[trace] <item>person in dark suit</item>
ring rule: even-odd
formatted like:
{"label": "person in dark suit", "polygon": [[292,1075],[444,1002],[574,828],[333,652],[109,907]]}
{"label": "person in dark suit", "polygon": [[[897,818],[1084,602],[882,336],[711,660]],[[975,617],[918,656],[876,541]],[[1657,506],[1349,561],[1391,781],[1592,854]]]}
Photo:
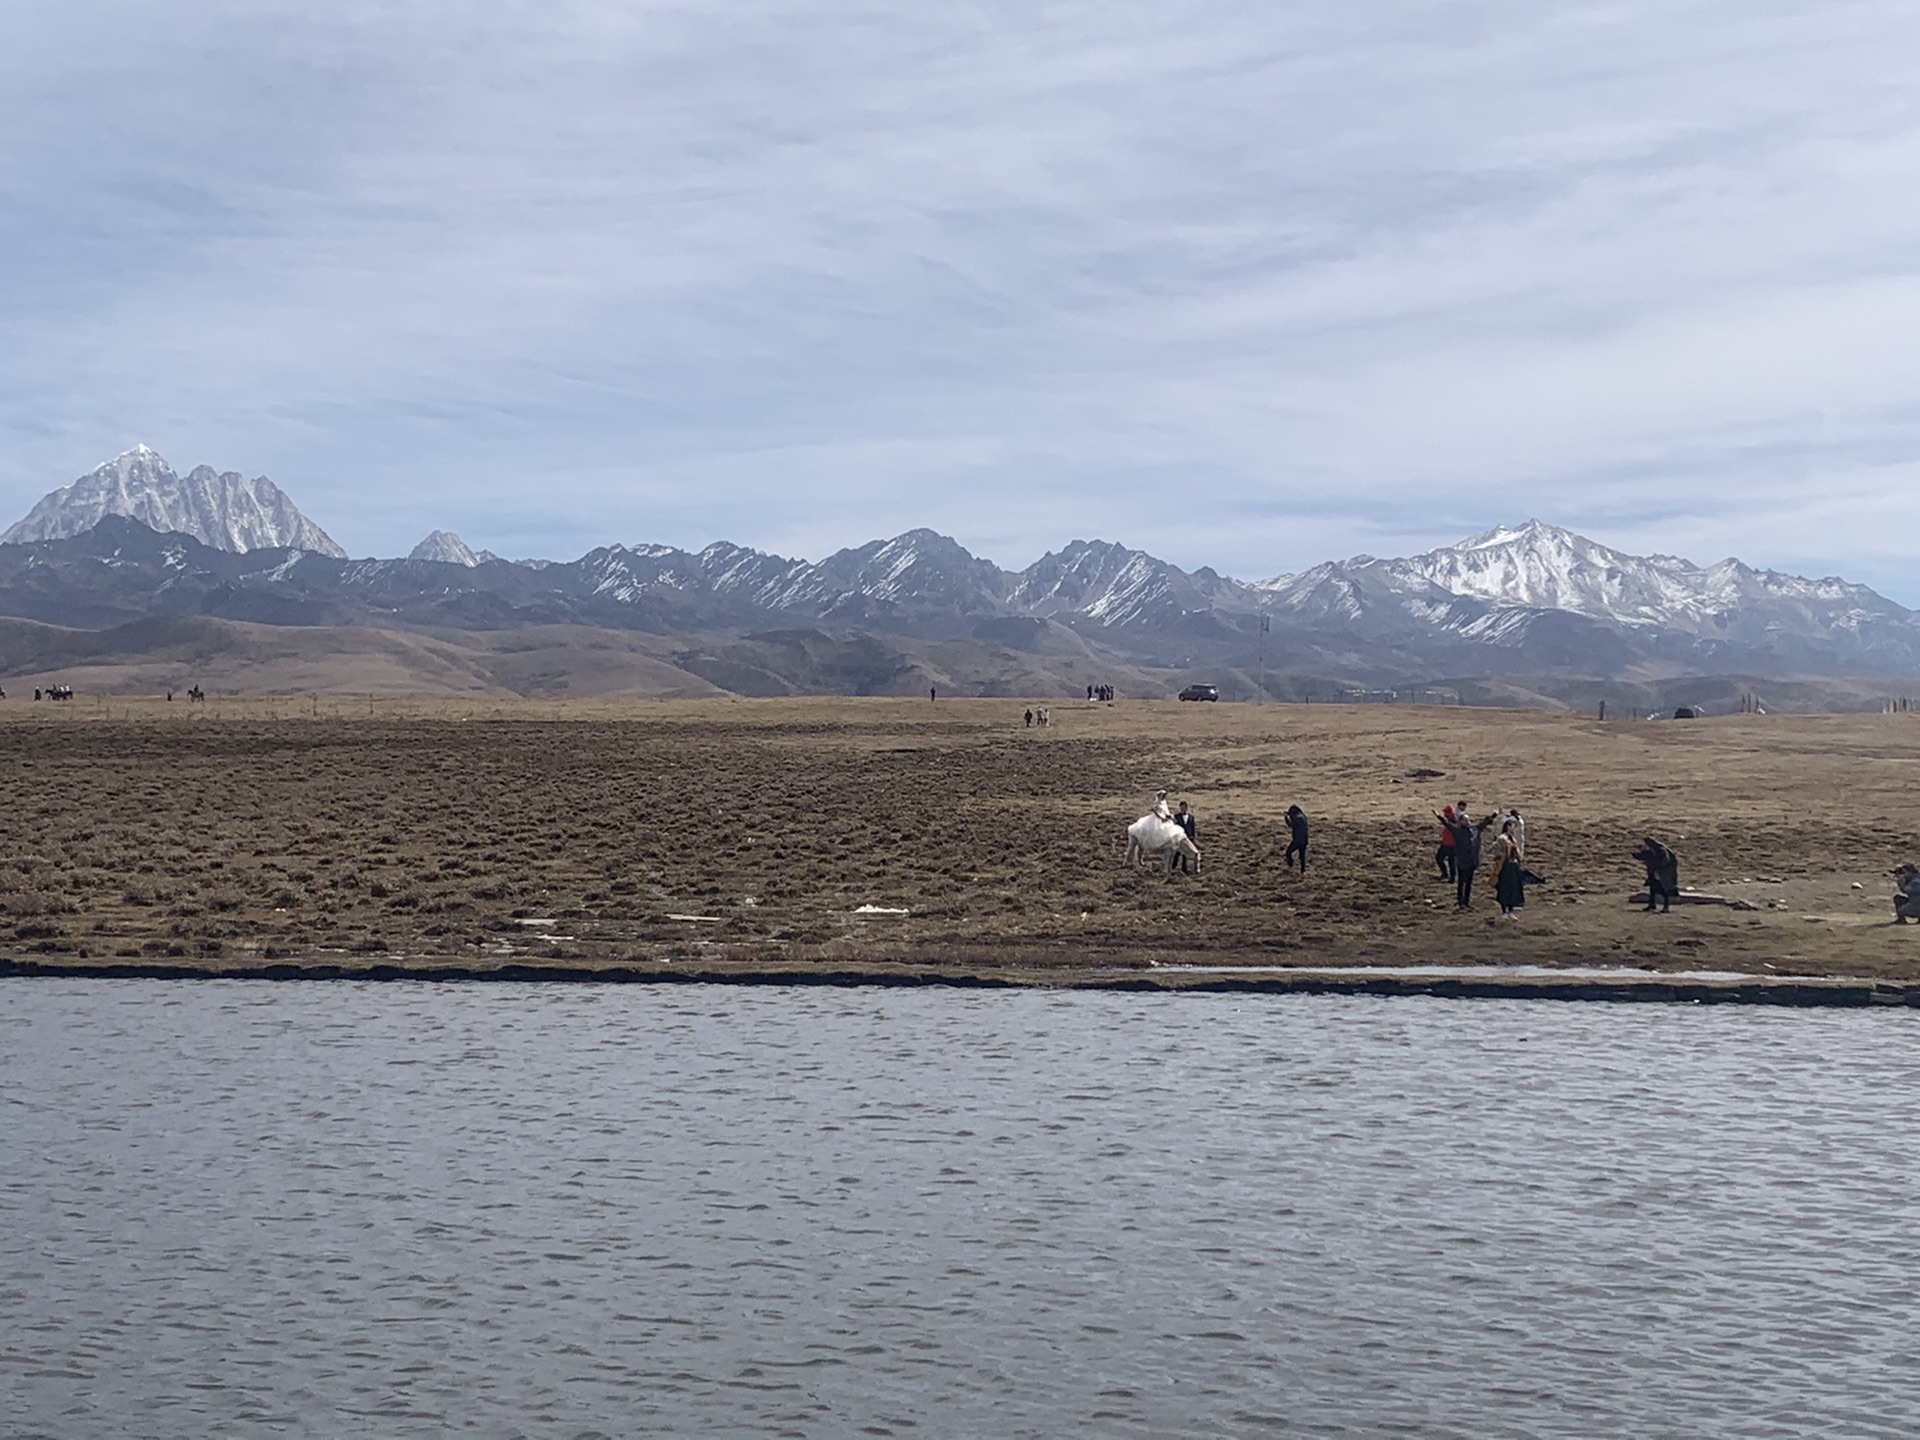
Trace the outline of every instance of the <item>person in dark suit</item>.
{"label": "person in dark suit", "polygon": [[[1187,801],[1180,801],[1172,818],[1174,823],[1181,828],[1189,840],[1197,841],[1195,816]],[[1190,857],[1181,856],[1180,861],[1185,873],[1194,873],[1193,863]]]}

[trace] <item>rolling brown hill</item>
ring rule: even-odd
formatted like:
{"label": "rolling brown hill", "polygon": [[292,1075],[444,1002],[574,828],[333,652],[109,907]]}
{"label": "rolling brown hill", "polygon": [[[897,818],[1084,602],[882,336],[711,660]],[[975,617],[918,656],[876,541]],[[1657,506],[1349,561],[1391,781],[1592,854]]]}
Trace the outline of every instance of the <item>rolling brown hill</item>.
{"label": "rolling brown hill", "polygon": [[545,698],[619,696],[686,698],[724,694],[771,696],[829,693],[918,696],[936,687],[951,695],[1070,696],[1092,683],[1114,683],[1130,694],[1168,694],[1183,678],[1106,660],[1063,629],[1062,653],[1040,654],[982,640],[926,640],[814,629],[771,631],[748,635],[660,635],[574,625],[529,626],[510,630],[386,630],[368,627],[271,625],[197,616],[156,616],[101,630],[75,629],[0,617],[0,684],[14,697],[61,683],[83,694],[126,696],[182,692],[196,684],[211,693],[234,695],[349,694]]}

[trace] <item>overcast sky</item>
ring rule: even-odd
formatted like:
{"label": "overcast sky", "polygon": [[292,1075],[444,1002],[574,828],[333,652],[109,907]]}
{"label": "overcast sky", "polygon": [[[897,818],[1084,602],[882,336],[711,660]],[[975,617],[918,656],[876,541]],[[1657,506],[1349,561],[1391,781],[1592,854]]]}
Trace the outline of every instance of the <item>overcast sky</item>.
{"label": "overcast sky", "polygon": [[804,557],[926,524],[1009,567],[1093,535],[1254,578],[1357,552],[1403,554],[1534,515],[1627,548],[1847,575],[1920,605],[1913,541],[1920,451],[1920,13],[1911,3],[1217,0],[903,4],[837,0],[617,4],[63,0],[0,11],[0,519],[138,441],[175,463],[268,474],[355,554],[400,554],[436,525],[502,553],[569,558],[600,542],[734,540]]}

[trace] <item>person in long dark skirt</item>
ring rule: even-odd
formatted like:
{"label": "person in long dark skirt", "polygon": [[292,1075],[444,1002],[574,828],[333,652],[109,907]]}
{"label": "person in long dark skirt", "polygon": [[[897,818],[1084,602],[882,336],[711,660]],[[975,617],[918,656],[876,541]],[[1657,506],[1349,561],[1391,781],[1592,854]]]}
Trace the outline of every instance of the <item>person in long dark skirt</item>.
{"label": "person in long dark skirt", "polygon": [[1290,842],[1285,853],[1285,859],[1289,869],[1293,868],[1294,858],[1297,854],[1301,875],[1305,873],[1309,838],[1309,822],[1305,813],[1297,804],[1289,807],[1286,817],[1290,833]]}
{"label": "person in long dark skirt", "polygon": [[1496,897],[1501,908],[1501,919],[1516,920],[1515,910],[1524,905],[1524,876],[1522,851],[1514,819],[1508,818],[1502,822],[1500,832],[1492,843],[1489,860],[1496,873]]}

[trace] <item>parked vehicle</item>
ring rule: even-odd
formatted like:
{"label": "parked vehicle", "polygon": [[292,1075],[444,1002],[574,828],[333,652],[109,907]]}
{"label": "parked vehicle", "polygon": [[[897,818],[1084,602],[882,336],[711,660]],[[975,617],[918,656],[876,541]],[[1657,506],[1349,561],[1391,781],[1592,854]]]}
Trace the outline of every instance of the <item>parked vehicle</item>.
{"label": "parked vehicle", "polygon": [[1218,701],[1219,697],[1217,686],[1205,684],[1194,684],[1186,687],[1178,695],[1179,701]]}

